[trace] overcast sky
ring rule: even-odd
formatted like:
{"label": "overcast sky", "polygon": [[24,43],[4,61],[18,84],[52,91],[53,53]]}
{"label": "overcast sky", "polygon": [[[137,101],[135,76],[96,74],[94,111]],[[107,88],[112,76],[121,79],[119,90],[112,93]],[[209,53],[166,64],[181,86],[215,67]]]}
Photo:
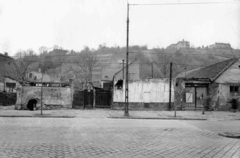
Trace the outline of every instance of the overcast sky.
{"label": "overcast sky", "polygon": [[[0,53],[9,52],[10,55],[14,55],[19,48],[25,50],[31,48],[38,52],[38,47],[43,46],[51,47],[57,45],[67,49],[79,51],[86,45],[91,48],[95,48],[104,43],[108,46],[126,46],[126,24],[127,0],[0,0]],[[233,2],[231,3],[207,4],[175,5],[139,6],[130,6],[130,26],[129,45],[148,45],[148,48],[157,47],[164,48],[183,39],[189,41],[191,45],[197,46],[208,45],[218,42],[230,43],[233,48],[240,48],[240,0],[217,0],[223,2]],[[160,0],[129,0],[129,4],[138,3],[144,4],[167,3],[207,2],[202,0]],[[212,3],[217,1],[211,0]]]}

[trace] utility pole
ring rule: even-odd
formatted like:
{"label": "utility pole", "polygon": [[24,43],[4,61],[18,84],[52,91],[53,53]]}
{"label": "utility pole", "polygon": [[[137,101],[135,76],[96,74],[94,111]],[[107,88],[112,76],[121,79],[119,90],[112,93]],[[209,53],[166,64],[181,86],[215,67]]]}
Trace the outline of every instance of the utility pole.
{"label": "utility pole", "polygon": [[123,82],[124,80],[124,75],[125,77],[124,72],[124,60],[122,60],[123,62]]}
{"label": "utility pole", "polygon": [[[42,114],[42,109],[43,107],[42,108],[43,96],[43,83],[42,81],[41,88],[41,116],[43,113]],[[42,75],[43,75],[43,74],[42,73]],[[42,76],[42,78],[43,78],[43,77]]]}
{"label": "utility pole", "polygon": [[129,3],[127,3],[127,32],[126,47],[126,80],[125,84],[126,82],[125,87],[125,116],[129,116],[128,107],[129,98],[128,87],[128,74],[129,76],[128,71],[128,64],[129,48]]}
{"label": "utility pole", "polygon": [[152,79],[154,77],[153,72],[153,61],[151,64],[152,75]]}
{"label": "utility pole", "polygon": [[170,63],[170,72],[169,85],[169,110],[171,110],[171,87],[172,81],[171,83],[172,77],[172,63]]}

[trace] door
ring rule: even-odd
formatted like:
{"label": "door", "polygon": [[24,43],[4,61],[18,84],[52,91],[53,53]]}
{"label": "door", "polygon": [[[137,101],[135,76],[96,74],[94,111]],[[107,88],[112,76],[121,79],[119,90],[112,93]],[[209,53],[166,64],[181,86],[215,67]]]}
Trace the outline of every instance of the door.
{"label": "door", "polygon": [[196,87],[196,100],[197,100],[196,104],[196,108],[201,108],[204,106],[202,105],[207,105],[207,87]]}

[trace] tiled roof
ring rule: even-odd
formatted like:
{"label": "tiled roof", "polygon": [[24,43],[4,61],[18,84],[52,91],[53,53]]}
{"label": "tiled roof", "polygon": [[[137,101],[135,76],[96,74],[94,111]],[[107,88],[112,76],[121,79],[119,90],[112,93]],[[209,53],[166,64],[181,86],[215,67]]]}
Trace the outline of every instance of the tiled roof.
{"label": "tiled roof", "polygon": [[199,79],[211,79],[209,80],[214,81],[216,79],[226,70],[233,64],[238,60],[234,58],[231,59],[227,60],[210,65],[202,68],[193,70],[186,72],[186,78]]}
{"label": "tiled roof", "polygon": [[3,82],[5,77],[8,77],[15,80],[20,81],[21,79],[21,74],[13,58],[0,54],[0,81]]}

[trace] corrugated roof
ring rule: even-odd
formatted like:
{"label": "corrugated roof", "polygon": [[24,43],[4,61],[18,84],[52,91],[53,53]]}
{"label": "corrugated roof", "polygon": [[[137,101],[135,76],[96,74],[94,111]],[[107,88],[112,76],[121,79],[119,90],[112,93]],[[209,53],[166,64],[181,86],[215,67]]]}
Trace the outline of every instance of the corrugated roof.
{"label": "corrugated roof", "polygon": [[0,54],[0,81],[3,82],[5,77],[8,77],[15,80],[20,81],[21,81],[21,74],[13,58],[12,58],[8,56],[6,56],[2,54]]}
{"label": "corrugated roof", "polygon": [[238,60],[234,58],[231,59],[227,60],[210,65],[199,69],[193,70],[186,72],[186,78],[204,79],[211,79],[209,80],[214,81],[216,79],[226,70],[233,64]]}

